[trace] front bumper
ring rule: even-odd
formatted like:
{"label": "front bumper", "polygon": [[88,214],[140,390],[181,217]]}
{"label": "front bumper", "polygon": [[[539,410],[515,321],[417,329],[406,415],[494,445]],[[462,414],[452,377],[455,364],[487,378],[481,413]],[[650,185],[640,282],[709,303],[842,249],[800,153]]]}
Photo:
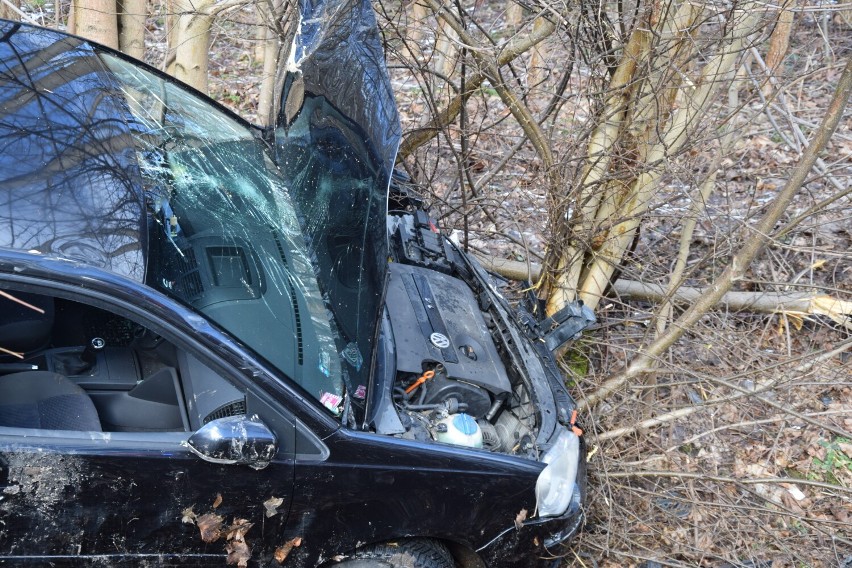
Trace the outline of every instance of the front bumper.
{"label": "front bumper", "polygon": [[559,565],[568,552],[567,544],[580,532],[585,521],[586,487],[587,476],[585,439],[580,437],[580,456],[573,498],[566,512],[559,517],[535,518],[524,521],[520,528],[513,526],[509,527],[476,551],[489,568],[505,567],[510,568],[545,567],[554,567]]}
{"label": "front bumper", "polygon": [[566,545],[581,529],[585,516],[579,496],[577,497],[563,516],[525,521],[520,528],[510,527],[476,552],[489,568],[500,567],[514,568],[547,567],[558,565],[567,553]]}

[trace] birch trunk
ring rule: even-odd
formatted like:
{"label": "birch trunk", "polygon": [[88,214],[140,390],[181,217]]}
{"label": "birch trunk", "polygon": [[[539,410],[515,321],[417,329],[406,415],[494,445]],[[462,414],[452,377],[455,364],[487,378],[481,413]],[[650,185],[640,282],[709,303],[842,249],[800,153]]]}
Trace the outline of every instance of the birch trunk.
{"label": "birch trunk", "polygon": [[75,20],[75,32],[79,35],[114,49],[119,49],[117,9],[115,0],[76,0]]}
{"label": "birch trunk", "polygon": [[140,60],[144,59],[145,49],[144,38],[145,30],[146,8],[146,0],[119,0],[118,4],[119,10],[119,46],[122,52],[130,56]]}
{"label": "birch trunk", "polygon": [[209,59],[208,50],[210,41],[213,18],[210,12],[214,4],[214,0],[203,0],[194,2],[190,0],[174,0],[174,5],[177,9],[179,14],[177,22],[177,40],[173,76],[205,94],[208,92],[208,73]]}

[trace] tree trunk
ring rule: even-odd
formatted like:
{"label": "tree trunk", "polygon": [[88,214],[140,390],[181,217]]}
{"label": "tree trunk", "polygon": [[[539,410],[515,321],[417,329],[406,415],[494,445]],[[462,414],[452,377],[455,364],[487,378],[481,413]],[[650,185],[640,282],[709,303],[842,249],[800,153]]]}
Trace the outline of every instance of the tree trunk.
{"label": "tree trunk", "polygon": [[167,45],[161,69],[174,77],[175,71],[176,50],[178,43],[178,26],[179,16],[178,11],[179,7],[176,0],[164,0],[161,6],[165,6],[165,12],[163,16],[165,24],[166,39]]}
{"label": "tree trunk", "polygon": [[76,9],[77,1],[75,0],[70,0],[69,5],[69,12],[67,24],[66,28],[67,28],[68,33],[76,34],[76,17],[77,7]]}
{"label": "tree trunk", "polygon": [[76,34],[114,49],[119,49],[117,8],[115,0],[76,0],[75,21]]}
{"label": "tree trunk", "polygon": [[508,27],[513,29],[519,27],[523,21],[524,13],[524,9],[522,5],[514,1],[510,0],[506,12],[506,20]]}
{"label": "tree trunk", "polygon": [[147,4],[146,0],[118,0],[119,14],[119,44],[121,51],[130,56],[140,60],[144,60],[145,48],[144,40],[146,12]]}
{"label": "tree trunk", "polygon": [[185,0],[174,0],[174,5],[178,12],[177,31],[177,41],[175,51],[175,58],[173,75],[178,79],[206,94],[208,90],[208,70],[209,56],[208,51],[210,40],[213,17],[210,13],[215,0],[203,0],[199,1]]}
{"label": "tree trunk", "polygon": [[272,0],[268,3],[263,4],[264,9],[262,10],[265,34],[263,44],[263,75],[259,98],[257,115],[259,124],[263,126],[274,126],[277,111],[276,106],[277,98],[280,94],[277,81],[277,75],[284,45],[284,38],[279,36],[279,30],[285,30],[290,28],[288,18],[292,17],[285,8],[286,4],[283,0]]}
{"label": "tree trunk", "polygon": [[[530,60],[528,86],[531,87],[541,84],[547,77],[547,70],[551,68],[548,59],[548,50],[546,42],[542,42],[533,49]],[[538,17],[533,24],[533,33],[539,31],[548,25],[546,18]]]}
{"label": "tree trunk", "polygon": [[458,53],[458,35],[453,29],[445,20],[439,18],[436,34],[436,41],[433,59],[433,68],[436,73],[434,83],[436,90],[443,87],[446,78],[451,76],[455,67]]}
{"label": "tree trunk", "polygon": [[253,48],[254,56],[254,64],[264,64],[267,50],[267,43],[271,24],[270,17],[271,9],[269,3],[263,0],[257,3],[256,7],[257,29],[256,27],[254,50]]}
{"label": "tree trunk", "polygon": [[[776,75],[786,55],[789,45],[789,40],[793,26],[794,16],[793,8],[796,6],[796,0],[789,0],[784,2],[778,15],[776,25],[770,37],[768,50],[765,60],[768,70],[769,75]],[[767,81],[764,86],[764,95],[769,95],[773,89],[768,76]]]}

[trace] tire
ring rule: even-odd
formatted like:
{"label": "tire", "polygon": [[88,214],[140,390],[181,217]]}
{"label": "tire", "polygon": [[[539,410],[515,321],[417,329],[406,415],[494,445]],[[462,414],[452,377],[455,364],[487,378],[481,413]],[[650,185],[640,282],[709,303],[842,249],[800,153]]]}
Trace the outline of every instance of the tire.
{"label": "tire", "polygon": [[408,539],[398,541],[393,543],[376,545],[357,550],[353,555],[345,560],[335,564],[332,566],[344,568],[454,568],[455,564],[452,555],[444,545],[437,541],[425,539]]}

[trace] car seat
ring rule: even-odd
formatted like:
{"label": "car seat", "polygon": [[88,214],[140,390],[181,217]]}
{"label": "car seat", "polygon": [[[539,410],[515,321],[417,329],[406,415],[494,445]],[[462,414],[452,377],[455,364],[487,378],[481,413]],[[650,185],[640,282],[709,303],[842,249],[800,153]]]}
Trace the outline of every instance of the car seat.
{"label": "car seat", "polygon": [[0,376],[0,426],[23,428],[37,428],[62,430],[102,431],[97,411],[91,399],[81,387],[62,375],[46,371],[29,371]]}

